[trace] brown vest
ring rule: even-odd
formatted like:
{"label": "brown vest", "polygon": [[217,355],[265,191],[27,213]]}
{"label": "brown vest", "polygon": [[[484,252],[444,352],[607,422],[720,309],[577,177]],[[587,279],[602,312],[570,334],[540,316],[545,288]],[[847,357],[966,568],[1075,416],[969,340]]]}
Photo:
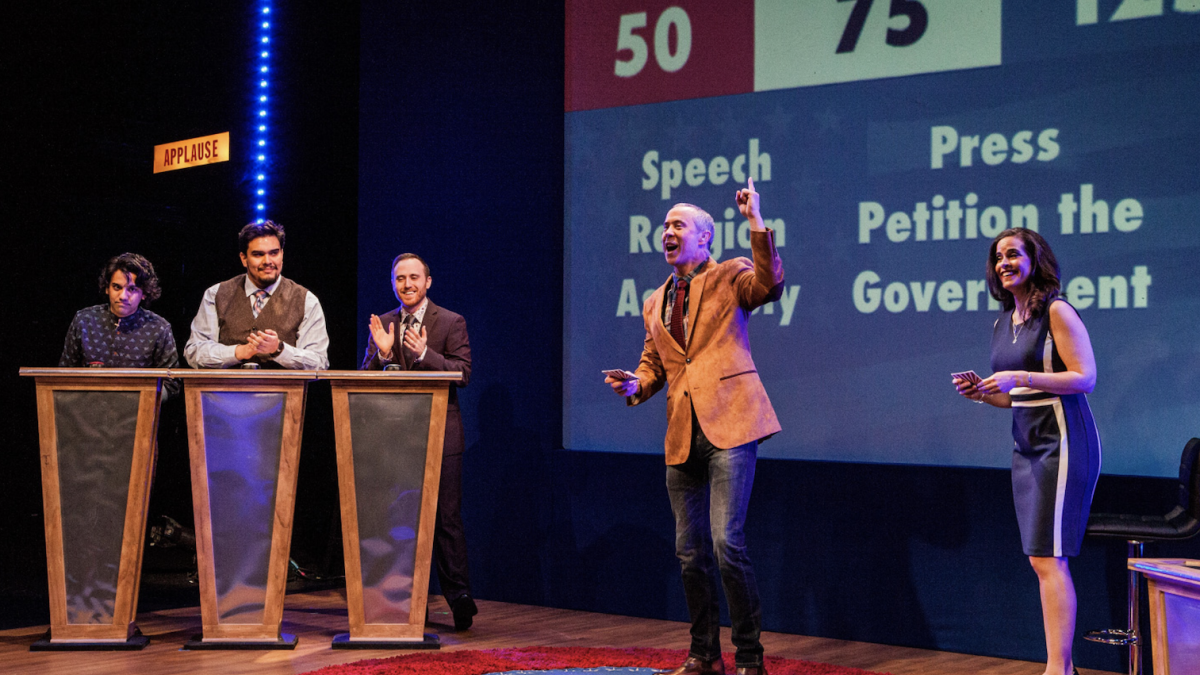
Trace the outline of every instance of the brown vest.
{"label": "brown vest", "polygon": [[[304,317],[305,303],[308,292],[306,288],[284,277],[258,317],[254,317],[250,299],[246,296],[244,288],[247,275],[243,274],[219,284],[215,301],[219,327],[218,341],[225,345],[235,345],[245,343],[251,331],[273,329],[285,344],[296,345],[299,327]],[[274,362],[257,354],[252,360],[268,367],[275,366]]]}

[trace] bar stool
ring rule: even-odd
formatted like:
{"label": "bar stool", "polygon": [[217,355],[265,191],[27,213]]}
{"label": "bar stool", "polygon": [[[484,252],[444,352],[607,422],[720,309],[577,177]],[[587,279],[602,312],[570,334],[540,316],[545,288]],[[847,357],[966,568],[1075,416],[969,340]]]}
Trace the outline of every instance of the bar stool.
{"label": "bar stool", "polygon": [[[1145,542],[1185,540],[1200,532],[1200,438],[1193,438],[1185,445],[1180,462],[1178,489],[1178,505],[1165,515],[1148,515],[1092,513],[1085,533],[1090,536],[1123,539],[1128,543],[1127,559],[1143,557]],[[1128,628],[1090,631],[1084,637],[1090,641],[1129,647],[1128,675],[1142,675],[1142,666],[1139,603],[1140,576],[1137,571],[1128,570]]]}

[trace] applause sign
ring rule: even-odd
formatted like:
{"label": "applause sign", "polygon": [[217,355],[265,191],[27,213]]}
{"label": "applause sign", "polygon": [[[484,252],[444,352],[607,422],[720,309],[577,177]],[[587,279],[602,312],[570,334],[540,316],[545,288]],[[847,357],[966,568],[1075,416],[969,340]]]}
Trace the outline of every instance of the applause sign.
{"label": "applause sign", "polygon": [[229,161],[229,131],[217,134],[179,141],[155,146],[153,173],[169,171],[220,162]]}

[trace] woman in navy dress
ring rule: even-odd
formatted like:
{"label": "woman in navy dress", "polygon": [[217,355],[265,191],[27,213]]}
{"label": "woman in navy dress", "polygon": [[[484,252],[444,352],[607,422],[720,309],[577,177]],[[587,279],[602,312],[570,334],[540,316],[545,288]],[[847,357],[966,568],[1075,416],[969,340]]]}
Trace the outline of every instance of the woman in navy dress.
{"label": "woman in navy dress", "polygon": [[1071,675],[1074,671],[1071,655],[1075,627],[1076,597],[1067,559],[1079,553],[1100,468],[1100,441],[1086,397],[1094,388],[1096,377],[1094,356],[1086,328],[1074,308],[1060,296],[1059,266],[1047,242],[1035,232],[1020,228],[1003,231],[990,245],[987,278],[990,292],[1004,307],[995,324],[991,342],[992,375],[976,384],[957,378],[952,379],[959,393],[975,401],[1013,410],[1012,488],[1023,548],[1038,576],[1048,657],[1046,675]]}

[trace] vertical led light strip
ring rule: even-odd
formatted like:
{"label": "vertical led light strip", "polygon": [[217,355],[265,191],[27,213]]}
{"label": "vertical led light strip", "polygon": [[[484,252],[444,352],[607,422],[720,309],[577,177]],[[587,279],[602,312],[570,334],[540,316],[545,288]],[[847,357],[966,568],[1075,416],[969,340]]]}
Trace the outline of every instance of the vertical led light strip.
{"label": "vertical led light strip", "polygon": [[256,103],[255,129],[252,160],[255,171],[254,194],[255,212],[258,222],[262,223],[266,216],[268,112],[268,81],[270,70],[271,30],[271,18],[272,8],[269,0],[261,0],[261,9],[256,18],[259,56],[254,88]]}

